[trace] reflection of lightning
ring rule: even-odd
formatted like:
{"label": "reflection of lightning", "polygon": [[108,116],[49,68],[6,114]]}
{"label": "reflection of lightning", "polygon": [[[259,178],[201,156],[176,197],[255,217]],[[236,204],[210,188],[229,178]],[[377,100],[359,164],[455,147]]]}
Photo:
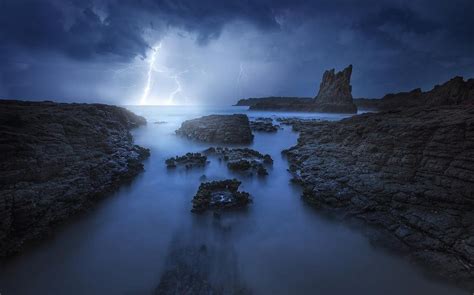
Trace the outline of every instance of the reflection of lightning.
{"label": "reflection of lightning", "polygon": [[157,53],[161,48],[161,43],[158,44],[158,45],[152,48],[152,53],[150,57],[147,75],[147,78],[145,87],[143,91],[143,94],[140,101],[140,105],[145,105],[151,88],[152,74],[153,71]]}

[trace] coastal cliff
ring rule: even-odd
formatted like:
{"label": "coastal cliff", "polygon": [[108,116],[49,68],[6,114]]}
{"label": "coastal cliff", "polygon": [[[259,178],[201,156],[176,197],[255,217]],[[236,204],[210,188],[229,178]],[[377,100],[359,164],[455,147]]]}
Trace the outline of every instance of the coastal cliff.
{"label": "coastal cliff", "polygon": [[28,242],[42,237],[51,232],[55,225],[86,209],[108,192],[112,191],[124,182],[129,180],[143,170],[142,162],[149,154],[148,150],[134,144],[129,130],[147,123],[145,119],[119,107],[99,104],[71,104],[48,102],[32,102],[5,100],[0,103],[0,257],[4,257],[21,251]]}
{"label": "coastal cliff", "polygon": [[419,88],[413,90],[408,92],[403,92],[386,95],[380,99],[357,99],[353,101],[362,109],[377,110],[384,111],[406,109],[414,107],[450,105],[474,105],[474,79],[470,79],[466,80],[462,77],[455,77],[440,85],[436,85],[432,90],[424,92]]}

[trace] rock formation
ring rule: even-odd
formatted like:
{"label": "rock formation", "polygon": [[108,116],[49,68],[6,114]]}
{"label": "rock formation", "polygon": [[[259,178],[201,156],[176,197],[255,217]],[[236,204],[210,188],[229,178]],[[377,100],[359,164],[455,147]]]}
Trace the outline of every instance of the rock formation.
{"label": "rock formation", "polygon": [[236,114],[232,115],[211,115],[183,122],[180,128],[176,132],[178,135],[205,142],[229,144],[247,144],[251,143],[253,139],[253,135],[251,131],[249,121],[247,116],[242,114]]}
{"label": "rock formation", "polygon": [[237,191],[241,183],[241,182],[235,179],[227,179],[229,180],[207,182],[201,183],[197,192],[192,201],[193,205],[192,212],[199,213],[209,210],[217,210],[237,208],[242,208],[249,204],[251,200],[249,193]]}
{"label": "rock formation", "polygon": [[216,148],[212,147],[203,152],[209,155],[217,155],[220,161],[226,161],[229,169],[235,171],[240,172],[244,172],[248,174],[252,174],[255,173],[260,176],[264,176],[269,174],[265,166],[273,165],[273,160],[269,154],[264,155],[259,152],[258,151],[246,148],[224,148],[218,147]]}
{"label": "rock formation", "polygon": [[335,73],[334,69],[326,71],[323,76],[318,94],[315,98],[316,107],[319,111],[326,112],[357,113],[357,107],[353,104],[352,93],[352,85],[351,87],[350,82],[352,71],[352,65],[350,65],[341,72]]}
{"label": "rock formation", "polygon": [[276,125],[273,124],[273,120],[270,118],[256,118],[255,120],[251,121],[250,122],[250,126],[253,131],[259,132],[263,132],[272,133],[277,132],[280,126]]}
{"label": "rock formation", "polygon": [[189,169],[197,167],[203,167],[207,165],[208,164],[207,157],[208,156],[203,155],[200,153],[186,153],[185,155],[181,156],[172,157],[165,160],[165,164],[167,165],[167,168],[175,168],[178,166],[183,166],[187,169]]}
{"label": "rock formation", "polygon": [[[439,273],[451,279],[466,283],[474,290],[474,105],[413,108],[406,110],[360,115],[337,122],[301,122],[296,126],[301,133],[296,146],[286,152],[296,181],[304,186],[304,200],[317,207],[347,213],[347,216],[354,217],[375,225],[382,231],[388,232],[393,239],[395,248],[407,250],[411,256],[426,263]],[[450,96],[443,101],[460,101]],[[437,89],[444,94],[454,92]]]}
{"label": "rock formation", "polygon": [[0,101],[0,258],[21,250],[26,242],[39,238],[50,232],[54,225],[85,209],[107,193],[138,174],[143,168],[141,161],[149,155],[149,151],[134,144],[129,129],[145,124],[145,119],[119,107],[95,104],[69,104],[44,102]]}

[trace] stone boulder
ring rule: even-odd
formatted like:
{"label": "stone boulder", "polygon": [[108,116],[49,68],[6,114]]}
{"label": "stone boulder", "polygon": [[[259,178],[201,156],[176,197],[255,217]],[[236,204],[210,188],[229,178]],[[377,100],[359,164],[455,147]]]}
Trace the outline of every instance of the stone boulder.
{"label": "stone boulder", "polygon": [[250,126],[249,120],[247,116],[242,114],[235,114],[231,115],[211,115],[183,122],[181,126],[176,132],[177,135],[200,141],[212,143],[231,144],[248,144],[252,142],[253,136]]}

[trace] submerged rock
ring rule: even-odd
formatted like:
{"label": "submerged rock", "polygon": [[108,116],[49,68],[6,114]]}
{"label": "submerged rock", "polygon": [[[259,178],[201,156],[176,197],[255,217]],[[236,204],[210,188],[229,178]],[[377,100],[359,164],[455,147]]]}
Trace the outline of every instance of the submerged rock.
{"label": "submerged rock", "polygon": [[272,165],[273,161],[270,155],[266,154],[264,155],[254,150],[247,148],[225,148],[219,147],[215,148],[213,147],[208,149],[203,153],[210,155],[217,155],[219,158],[219,160],[223,160],[227,162],[227,166],[230,170],[243,172],[250,173],[254,172],[261,176],[269,175],[266,166],[268,165]]}
{"label": "submerged rock", "polygon": [[168,168],[174,168],[178,166],[183,166],[187,169],[198,167],[203,167],[208,163],[207,158],[207,156],[203,155],[200,153],[186,153],[186,154],[182,156],[178,156],[167,159],[165,162]]}
{"label": "submerged rock", "polygon": [[225,236],[220,236],[218,243],[212,243],[206,242],[196,243],[194,238],[192,242],[173,242],[165,264],[165,268],[158,285],[154,292],[157,295],[173,295],[178,294],[201,295],[248,295],[253,293],[246,286],[241,278],[238,265],[239,263],[234,243]]}
{"label": "submerged rock", "polygon": [[26,243],[50,233],[56,224],[87,208],[104,195],[135,176],[143,169],[142,161],[150,155],[148,150],[134,144],[129,129],[146,124],[146,120],[121,107],[97,104],[72,104],[45,102],[0,101],[0,258],[22,250]]}
{"label": "submerged rock", "polygon": [[183,122],[180,128],[176,132],[178,135],[205,142],[229,144],[247,144],[251,143],[253,139],[253,135],[251,131],[249,121],[247,116],[242,114],[236,114],[232,115],[211,115]]}
{"label": "submerged rock", "polygon": [[165,271],[161,276],[159,284],[154,293],[157,295],[194,294],[201,295],[218,294],[217,290],[212,285],[209,278],[210,266],[211,265],[210,256],[205,246],[202,247],[188,247],[173,250],[168,259]]}
{"label": "submerged rock", "polygon": [[251,202],[250,195],[246,192],[239,192],[238,189],[241,183],[241,182],[235,179],[229,179],[229,180],[206,182],[200,185],[197,193],[194,197],[192,202],[193,204],[192,212],[197,212],[195,213],[203,212],[207,210],[215,210],[235,208],[239,208],[244,207]]}
{"label": "submerged rock", "polygon": [[411,256],[424,261],[439,273],[451,279],[464,282],[474,289],[474,209],[474,106],[450,106],[427,109],[413,109],[357,116],[337,122],[310,122],[299,126],[301,132],[297,145],[287,151],[291,171],[304,188],[303,199],[320,208],[337,210],[375,225],[382,231],[386,231],[408,248]]}

